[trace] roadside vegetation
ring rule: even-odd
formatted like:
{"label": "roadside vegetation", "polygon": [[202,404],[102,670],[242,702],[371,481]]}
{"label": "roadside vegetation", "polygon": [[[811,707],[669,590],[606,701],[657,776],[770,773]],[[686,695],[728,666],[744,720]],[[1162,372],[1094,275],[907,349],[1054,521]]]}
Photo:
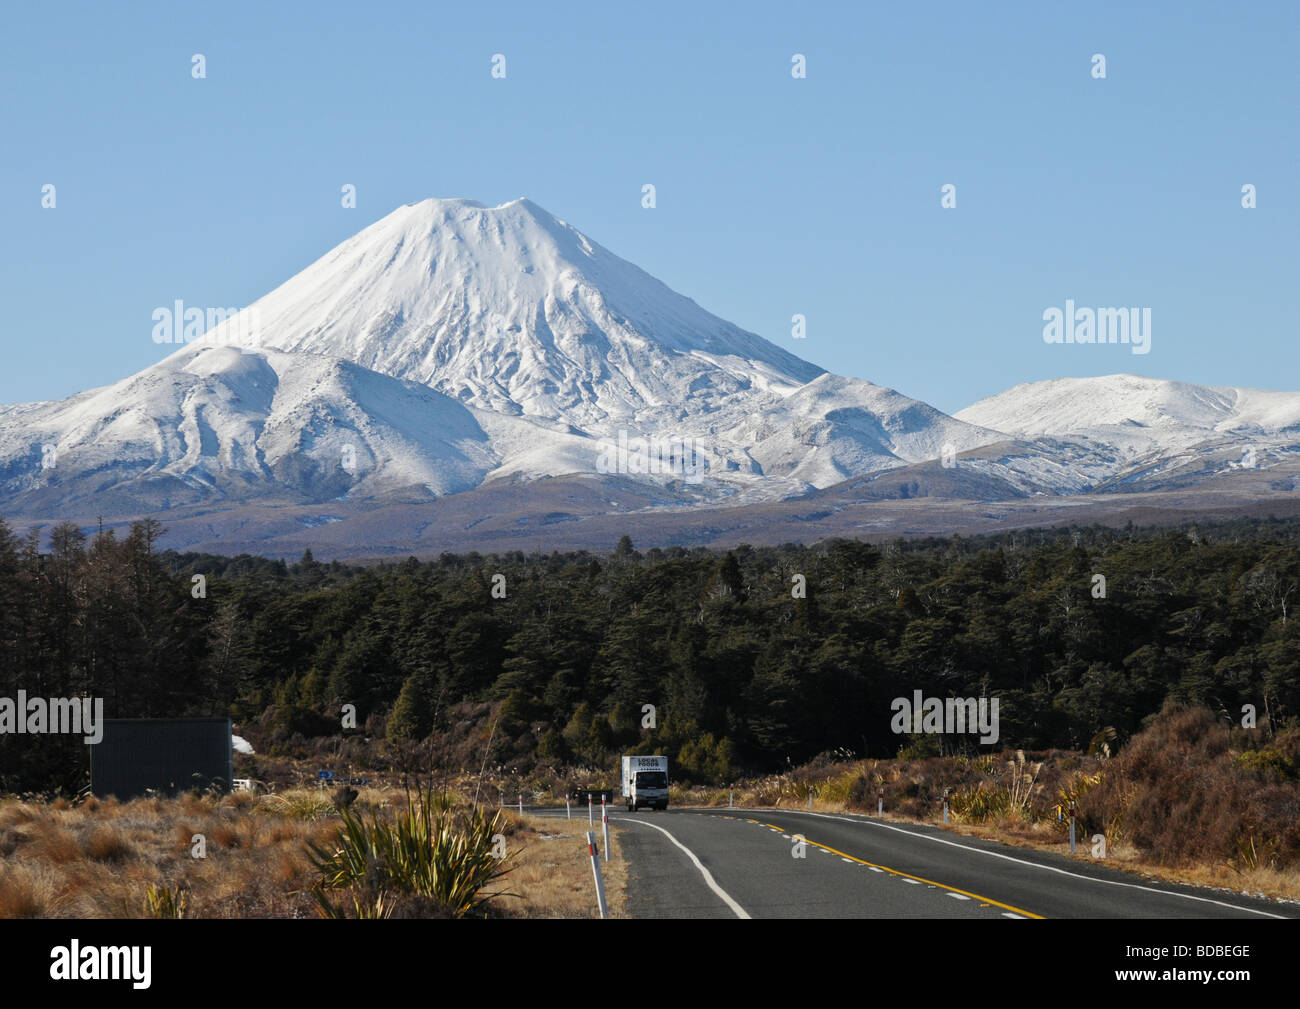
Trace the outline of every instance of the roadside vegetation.
{"label": "roadside vegetation", "polygon": [[[596,917],[596,906],[583,820],[538,820],[506,810],[474,808],[460,792],[409,791],[390,786],[358,789],[355,798],[315,788],[294,788],[282,793],[193,794],[132,800],[0,799],[0,918],[244,918],[249,917],[326,918]],[[615,916],[623,914],[625,875],[616,844],[604,871],[608,899]]]}

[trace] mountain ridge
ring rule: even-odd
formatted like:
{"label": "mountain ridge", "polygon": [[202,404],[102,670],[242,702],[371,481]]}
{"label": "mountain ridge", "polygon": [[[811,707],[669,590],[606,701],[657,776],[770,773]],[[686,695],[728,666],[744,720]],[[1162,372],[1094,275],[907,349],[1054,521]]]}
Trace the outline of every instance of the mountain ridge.
{"label": "mountain ridge", "polygon": [[[294,507],[346,502],[359,507],[428,502],[500,481],[570,478],[639,482],[640,508],[741,507],[804,497],[847,482],[868,500],[983,500],[1176,490],[1240,470],[1288,464],[1300,454],[1300,394],[1183,383],[1128,375],[1023,383],[950,415],[884,386],[836,375],[712,314],[523,196],[491,208],[473,200],[425,200],[405,204],[344,241],[230,319],[133,376],[61,400],[0,406],[0,509],[15,515],[84,514],[103,505],[120,515],[200,508]],[[624,446],[668,437],[700,454],[708,479],[687,481],[682,471],[607,473],[597,463],[603,445],[616,437]],[[1266,486],[1289,489],[1286,476]]]}

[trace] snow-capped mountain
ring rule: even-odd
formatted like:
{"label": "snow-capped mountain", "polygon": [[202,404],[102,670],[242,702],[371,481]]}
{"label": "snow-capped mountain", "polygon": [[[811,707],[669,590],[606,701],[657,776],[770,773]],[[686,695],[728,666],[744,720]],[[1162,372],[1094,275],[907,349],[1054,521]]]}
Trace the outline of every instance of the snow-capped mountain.
{"label": "snow-capped mountain", "polygon": [[[830,373],[710,313],[525,199],[491,208],[466,200],[429,200],[402,207],[349,239],[243,311],[135,376],[55,402],[0,406],[0,513],[8,518],[167,517],[188,544],[298,549],[305,535],[355,554],[421,544],[454,547],[466,536],[488,545],[552,542],[562,524],[569,543],[616,535],[630,509],[661,532],[695,542],[739,529],[759,539],[764,521],[784,537],[835,516],[841,531],[924,528],[904,516],[921,501],[958,503],[937,508],[931,528],[948,528],[969,504],[977,528],[1010,513],[980,503],[1018,501],[1015,514],[1031,515],[1045,497],[1076,513],[1113,491],[1167,494],[1212,487],[1220,503],[1295,492],[1300,471],[1300,394],[1198,386],[1125,375],[1029,383],[984,400],[952,416],[884,387]],[[693,453],[696,475],[622,463],[655,442]],[[693,528],[691,505],[714,517]],[[886,520],[870,510],[900,504]],[[806,493],[808,503],[776,504]],[[617,444],[618,467],[604,465]]]}
{"label": "snow-capped mountain", "polygon": [[1300,450],[1300,393],[1202,385],[1123,374],[1088,378],[1066,378],[1021,384],[957,412],[956,418],[998,430],[1030,443],[1046,459],[1070,459],[1069,470],[1083,480],[1082,490],[1150,489],[1164,484],[1176,473],[1179,485],[1237,469],[1263,467]]}
{"label": "snow-capped mountain", "polygon": [[[828,485],[858,473],[936,456],[946,442],[960,451],[997,439],[996,434],[954,421],[938,411],[868,382],[838,378],[761,338],[720,319],[524,198],[491,209],[473,201],[430,199],[398,209],[341,245],[248,309],[257,324],[231,320],[232,332],[261,332],[263,346],[287,351],[337,356],[393,377],[420,382],[464,404],[591,438],[674,436],[695,441],[712,457],[714,477],[766,476],[774,495]],[[506,467],[525,472],[566,472],[553,461],[535,455],[527,465]]]}
{"label": "snow-capped mountain", "polygon": [[58,402],[6,408],[0,415],[6,486],[25,510],[38,506],[87,504],[129,490],[143,505],[166,509],[177,504],[262,497],[330,499],[353,491],[367,496],[388,487],[420,484],[439,494],[472,488],[497,464],[488,437],[467,408],[423,386],[386,377],[334,358],[273,352],[243,353],[232,347],[195,347],[115,384]]}
{"label": "snow-capped mountain", "polygon": [[1090,378],[1065,378],[1021,384],[957,412],[958,418],[1020,437],[1101,435],[1139,451],[1192,439],[1198,441],[1215,434],[1249,431],[1270,434],[1300,428],[1300,397],[1297,393],[1201,385],[1122,374]]}
{"label": "snow-capped mountain", "polygon": [[426,384],[464,403],[486,409],[571,424],[582,430],[693,416],[714,411],[738,394],[764,390],[781,396],[816,378],[823,370],[707,312],[524,198],[490,209],[470,200],[427,200],[400,208],[345,242],[253,305],[265,347],[340,357],[381,373]]}
{"label": "snow-capped mountain", "polygon": [[[937,457],[946,444],[959,453],[1003,437],[871,383],[833,375],[711,314],[525,199],[490,208],[465,200],[427,200],[398,209],[348,240],[242,312],[138,375],[58,402],[0,407],[0,506],[12,514],[108,508],[147,510],[203,503],[293,502],[451,494],[495,478],[599,474],[602,447],[617,439],[675,439],[698,454],[709,478],[688,495],[748,501],[785,497],[868,472]],[[629,472],[660,484],[681,483],[680,473]]]}

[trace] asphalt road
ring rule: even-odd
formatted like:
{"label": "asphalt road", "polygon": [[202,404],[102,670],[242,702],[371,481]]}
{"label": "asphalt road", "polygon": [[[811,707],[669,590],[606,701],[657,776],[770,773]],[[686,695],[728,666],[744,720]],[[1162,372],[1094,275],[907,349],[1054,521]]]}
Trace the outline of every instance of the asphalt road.
{"label": "asphalt road", "polygon": [[[894,823],[863,816],[779,810],[677,808],[658,812],[609,812],[611,826],[619,830],[621,852],[629,864],[628,911],[633,918],[1182,918],[1299,918],[1300,906],[1215,890],[1154,881],[1104,865],[965,837],[933,827]],[[553,811],[530,810],[537,815],[556,815]],[[798,850],[796,834],[805,840]]]}

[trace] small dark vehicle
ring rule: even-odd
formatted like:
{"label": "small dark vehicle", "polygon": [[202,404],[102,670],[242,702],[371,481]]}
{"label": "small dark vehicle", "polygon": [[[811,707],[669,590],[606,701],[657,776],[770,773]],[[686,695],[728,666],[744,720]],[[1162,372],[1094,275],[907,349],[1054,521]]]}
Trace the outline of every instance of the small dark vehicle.
{"label": "small dark vehicle", "polygon": [[574,802],[580,805],[586,805],[589,796],[593,805],[599,805],[603,800],[608,804],[612,804],[614,789],[574,787],[569,794],[569,798]]}

